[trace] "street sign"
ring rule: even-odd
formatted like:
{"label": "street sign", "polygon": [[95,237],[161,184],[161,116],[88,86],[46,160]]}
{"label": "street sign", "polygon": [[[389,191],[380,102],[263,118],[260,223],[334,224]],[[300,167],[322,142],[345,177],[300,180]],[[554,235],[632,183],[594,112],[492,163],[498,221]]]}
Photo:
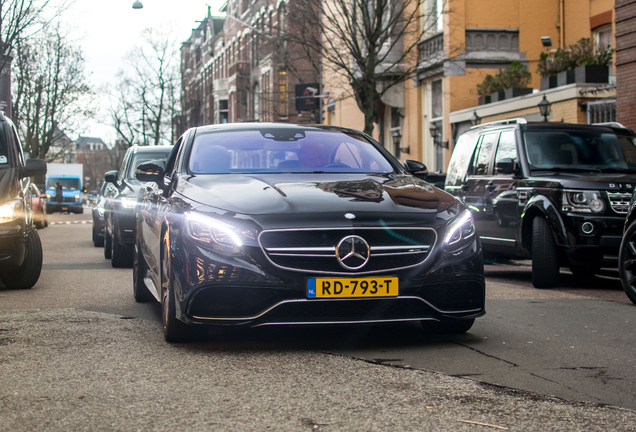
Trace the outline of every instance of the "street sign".
{"label": "street sign", "polygon": [[319,92],[319,83],[307,83],[305,84],[298,84],[295,86],[296,106],[296,111],[311,111],[315,110],[319,108],[319,99],[313,96]]}

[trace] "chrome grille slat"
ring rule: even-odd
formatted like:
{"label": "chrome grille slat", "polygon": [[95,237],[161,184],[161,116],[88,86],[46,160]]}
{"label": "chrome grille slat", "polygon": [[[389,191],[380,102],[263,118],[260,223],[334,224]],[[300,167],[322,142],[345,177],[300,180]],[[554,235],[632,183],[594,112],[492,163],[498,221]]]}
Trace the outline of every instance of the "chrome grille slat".
{"label": "chrome grille slat", "polygon": [[607,193],[610,205],[611,208],[617,213],[621,214],[625,214],[628,212],[629,204],[632,198],[632,194],[627,192],[612,192],[608,191]]}
{"label": "chrome grille slat", "polygon": [[[425,261],[437,240],[437,233],[433,228],[415,227],[338,227],[330,228],[279,229],[265,230],[259,235],[258,241],[265,255],[272,264],[282,269],[316,274],[357,275],[377,273],[402,269],[418,265]],[[369,261],[365,266],[357,270],[348,270],[341,267],[336,256],[336,246],[340,240],[349,235],[356,235],[365,239],[369,246]]]}

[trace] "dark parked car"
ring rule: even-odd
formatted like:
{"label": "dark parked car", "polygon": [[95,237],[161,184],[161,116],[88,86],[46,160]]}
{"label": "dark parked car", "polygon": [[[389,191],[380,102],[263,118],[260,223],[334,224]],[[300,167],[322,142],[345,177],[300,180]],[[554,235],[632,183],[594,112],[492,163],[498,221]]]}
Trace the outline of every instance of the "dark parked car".
{"label": "dark parked car", "polygon": [[92,205],[92,214],[93,220],[92,239],[95,247],[104,247],[104,219],[106,198],[106,194],[109,193],[113,194],[116,193],[115,187],[112,183],[104,182],[99,192],[91,199]]}
{"label": "dark parked car", "polygon": [[123,160],[120,170],[108,172],[105,176],[105,182],[115,186],[107,189],[105,194],[106,200],[104,206],[104,257],[110,259],[113,267],[128,267],[132,265],[132,248],[134,244],[134,210],[138,195],[142,185],[135,177],[135,169],[139,164],[150,160],[165,159],[172,149],[172,146],[134,146],[129,148]]}
{"label": "dark parked car", "polygon": [[21,144],[16,133],[15,127],[11,121],[0,112],[0,279],[7,288],[16,289],[28,289],[34,286],[38,279],[42,268],[42,245],[37,232],[33,226],[32,193],[30,177],[46,174],[46,164],[43,160],[35,159],[25,160]]}
{"label": "dark parked car", "polygon": [[47,198],[46,194],[41,192],[37,186],[32,183],[30,187],[34,225],[38,228],[42,229],[48,226],[46,197]]}
{"label": "dark parked car", "polygon": [[587,277],[596,274],[601,266],[616,266],[622,231],[629,200],[636,185],[636,134],[624,128],[554,123],[529,124],[523,119],[514,119],[477,126],[460,136],[453,153],[448,170],[445,189],[464,201],[475,217],[477,232],[483,243],[484,252],[506,256],[532,259],[532,278],[535,288],[547,288],[559,285],[559,267],[569,267],[576,276]]}
{"label": "dark parked car", "polygon": [[191,128],[179,139],[167,161],[148,162],[137,167],[137,179],[148,183],[139,200],[133,270],[134,297],[138,301],[159,300],[162,306],[163,326],[166,341],[186,340],[197,325],[242,325],[343,324],[402,321],[418,321],[442,331],[465,332],[472,326],[475,318],[484,314],[485,292],[481,247],[474,230],[472,216],[456,198],[411,175],[427,169],[419,162],[405,161],[406,169],[375,141],[358,131],[333,127],[272,124],[228,124]]}

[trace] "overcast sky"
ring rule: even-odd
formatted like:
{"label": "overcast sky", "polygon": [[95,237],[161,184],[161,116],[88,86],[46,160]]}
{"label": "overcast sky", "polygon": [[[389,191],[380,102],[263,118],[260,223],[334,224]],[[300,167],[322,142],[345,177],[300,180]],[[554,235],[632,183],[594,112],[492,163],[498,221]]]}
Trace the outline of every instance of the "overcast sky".
{"label": "overcast sky", "polygon": [[[133,0],[76,0],[75,4],[62,15],[62,21],[74,28],[74,34],[84,51],[86,62],[86,71],[91,84],[96,88],[114,81],[116,72],[125,67],[123,58],[139,41],[140,32],[145,28],[170,25],[175,29],[178,40],[185,41],[190,35],[191,30],[206,16],[207,6],[205,1],[197,0],[141,0],[144,7],[139,10],[132,9]],[[81,134],[102,137],[106,142],[114,138],[110,129],[96,124],[91,124],[90,130]],[[219,15],[218,8],[223,4],[223,0],[208,0],[207,4],[211,5],[213,14]]]}

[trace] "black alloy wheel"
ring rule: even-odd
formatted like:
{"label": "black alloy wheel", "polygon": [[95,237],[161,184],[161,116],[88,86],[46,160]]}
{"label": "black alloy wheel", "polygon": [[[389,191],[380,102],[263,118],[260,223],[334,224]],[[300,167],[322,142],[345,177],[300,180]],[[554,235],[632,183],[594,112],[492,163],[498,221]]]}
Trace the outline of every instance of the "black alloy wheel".
{"label": "black alloy wheel", "polygon": [[559,264],[556,243],[552,231],[546,218],[542,216],[536,216],[532,222],[532,246],[531,250],[532,266],[532,278],[533,286],[540,289],[557,287],[559,283]]}
{"label": "black alloy wheel", "polygon": [[167,342],[174,343],[185,342],[189,340],[193,329],[181,321],[176,316],[176,300],[174,290],[173,277],[171,269],[171,262],[167,236],[164,236],[164,241],[162,242],[161,261],[161,294],[162,320],[164,337]]}
{"label": "black alloy wheel", "polygon": [[30,289],[35,285],[39,278],[41,272],[43,260],[43,255],[41,241],[36,230],[30,227],[27,229],[26,252],[25,257],[21,266],[15,269],[0,273],[0,279],[5,286],[10,289]]}
{"label": "black alloy wheel", "polygon": [[623,289],[631,301],[636,305],[636,221],[633,221],[628,227],[622,239],[619,251],[619,273]]}
{"label": "black alloy wheel", "polygon": [[155,300],[155,298],[146,285],[144,279],[147,273],[147,265],[143,256],[140,252],[138,240],[133,250],[133,294],[136,302],[150,302]]}

